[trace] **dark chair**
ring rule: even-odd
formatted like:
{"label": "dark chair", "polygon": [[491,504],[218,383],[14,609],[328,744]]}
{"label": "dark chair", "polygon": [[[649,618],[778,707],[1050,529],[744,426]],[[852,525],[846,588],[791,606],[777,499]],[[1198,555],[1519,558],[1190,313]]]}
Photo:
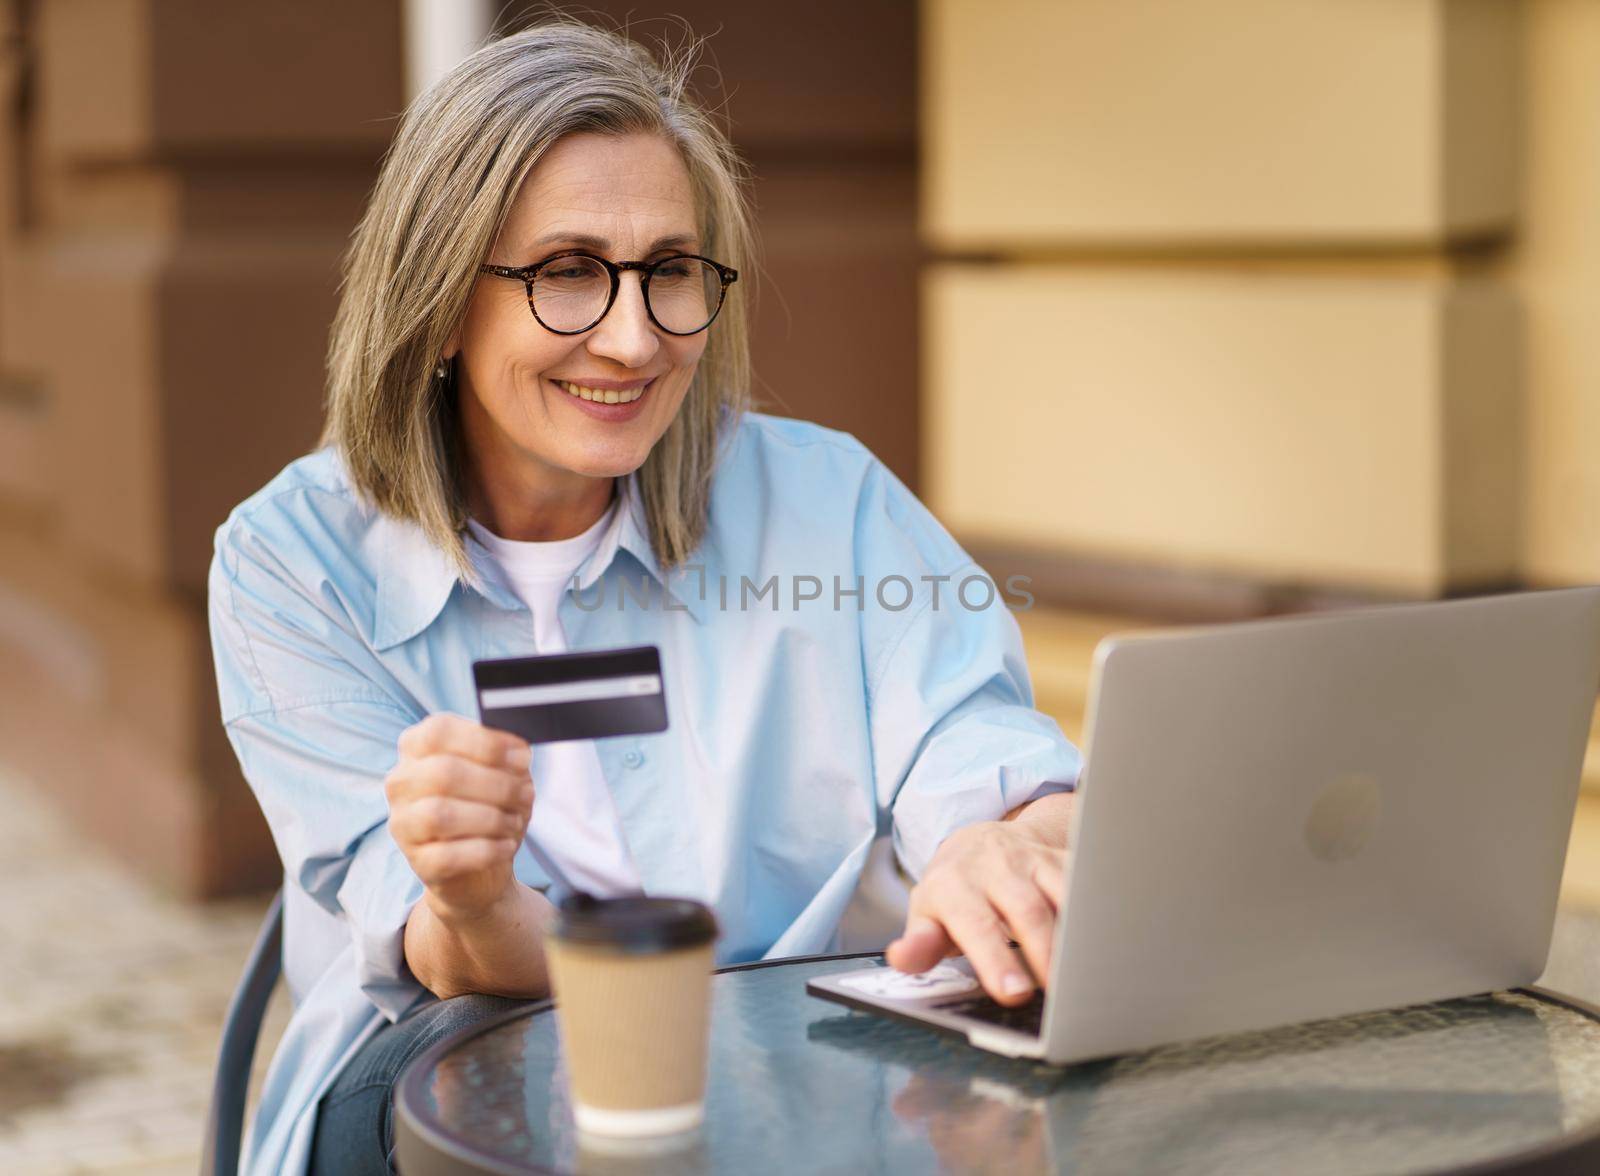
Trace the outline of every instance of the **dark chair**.
{"label": "dark chair", "polygon": [[282,890],[273,899],[251,951],[242,976],[230,1002],[223,1027],[202,1156],[202,1176],[237,1176],[244,1118],[252,1062],[265,1011],[281,972]]}

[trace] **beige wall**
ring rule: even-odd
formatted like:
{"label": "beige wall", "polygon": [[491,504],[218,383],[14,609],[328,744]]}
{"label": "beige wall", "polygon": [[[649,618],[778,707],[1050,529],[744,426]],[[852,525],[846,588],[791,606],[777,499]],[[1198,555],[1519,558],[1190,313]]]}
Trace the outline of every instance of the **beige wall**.
{"label": "beige wall", "polygon": [[1525,308],[1527,328],[1527,509],[1522,567],[1530,582],[1551,584],[1600,581],[1600,4],[1592,0],[1530,0],[1526,5],[1526,180],[1517,247],[1504,264]]}
{"label": "beige wall", "polygon": [[1431,242],[1444,233],[1495,232],[1508,222],[1513,204],[1508,108],[1516,8],[1509,0],[1035,0],[930,0],[924,6],[927,68],[924,226],[929,240],[944,248],[1147,243],[1196,247]]}
{"label": "beige wall", "polygon": [[1514,553],[1514,497],[1512,371],[1505,342],[1515,318],[1510,297],[1494,283],[1435,276],[1229,272],[1203,268],[1036,265],[938,267],[925,276],[927,344],[930,491],[949,525],[963,533],[1150,563],[1175,563],[1257,577],[1294,576],[1326,585],[1425,596],[1453,583],[1496,580]]}
{"label": "beige wall", "polygon": [[924,274],[924,471],[933,504],[967,540],[1278,583],[1413,596],[1502,584],[1600,579],[1600,462],[1588,456],[1600,423],[1600,3],[1595,0],[925,0],[923,238],[935,255]]}

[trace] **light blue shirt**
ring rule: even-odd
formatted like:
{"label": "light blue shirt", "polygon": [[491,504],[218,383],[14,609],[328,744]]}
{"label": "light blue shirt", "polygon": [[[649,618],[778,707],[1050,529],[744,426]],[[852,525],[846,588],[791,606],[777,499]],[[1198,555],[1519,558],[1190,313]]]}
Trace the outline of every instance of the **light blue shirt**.
{"label": "light blue shirt", "polygon": [[[637,492],[626,482],[615,521],[561,600],[560,620],[573,650],[654,643],[661,650],[670,728],[661,734],[603,740],[596,745],[628,849],[647,892],[695,897],[713,906],[720,924],[719,964],[830,951],[875,839],[889,835],[900,862],[915,879],[948,833],[1076,781],[1081,759],[1054,721],[1035,710],[1010,590],[991,581],[902,483],[852,437],[811,424],[748,412],[724,433],[704,543],[687,564],[664,576],[651,551]],[[480,545],[468,545],[482,585],[471,588],[418,529],[364,506],[331,449],[296,460],[219,527],[208,592],[222,719],[285,865],[284,971],[295,1009],[265,1081],[247,1161],[259,1175],[305,1171],[318,1101],[350,1057],[383,1024],[432,999],[404,965],[403,926],[423,888],[389,834],[384,786],[401,731],[434,711],[476,716],[471,662],[532,652],[532,618]],[[537,888],[549,884],[524,845],[514,862],[518,879]]]}

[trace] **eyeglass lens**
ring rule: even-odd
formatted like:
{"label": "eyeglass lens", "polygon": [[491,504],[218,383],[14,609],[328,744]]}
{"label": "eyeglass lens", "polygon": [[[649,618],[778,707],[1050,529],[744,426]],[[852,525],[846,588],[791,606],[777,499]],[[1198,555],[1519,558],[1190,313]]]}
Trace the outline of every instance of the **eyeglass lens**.
{"label": "eyeglass lens", "polygon": [[[612,286],[606,269],[594,259],[576,256],[555,260],[538,271],[531,284],[530,297],[534,313],[542,323],[555,330],[573,332],[593,327],[605,313]],[[646,304],[664,330],[676,333],[693,333],[705,327],[720,305],[722,275],[707,262],[691,258],[670,258],[655,267],[645,287]]]}

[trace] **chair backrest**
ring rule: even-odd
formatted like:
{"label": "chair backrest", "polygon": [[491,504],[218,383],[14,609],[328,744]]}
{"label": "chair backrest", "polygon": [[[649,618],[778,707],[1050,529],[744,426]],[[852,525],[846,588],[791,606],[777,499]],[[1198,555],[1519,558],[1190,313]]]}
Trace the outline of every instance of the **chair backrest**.
{"label": "chair backrest", "polygon": [[245,1107],[253,1058],[266,1007],[281,973],[282,895],[281,888],[269,907],[227,1011],[221,1039],[202,1157],[202,1176],[237,1176]]}

